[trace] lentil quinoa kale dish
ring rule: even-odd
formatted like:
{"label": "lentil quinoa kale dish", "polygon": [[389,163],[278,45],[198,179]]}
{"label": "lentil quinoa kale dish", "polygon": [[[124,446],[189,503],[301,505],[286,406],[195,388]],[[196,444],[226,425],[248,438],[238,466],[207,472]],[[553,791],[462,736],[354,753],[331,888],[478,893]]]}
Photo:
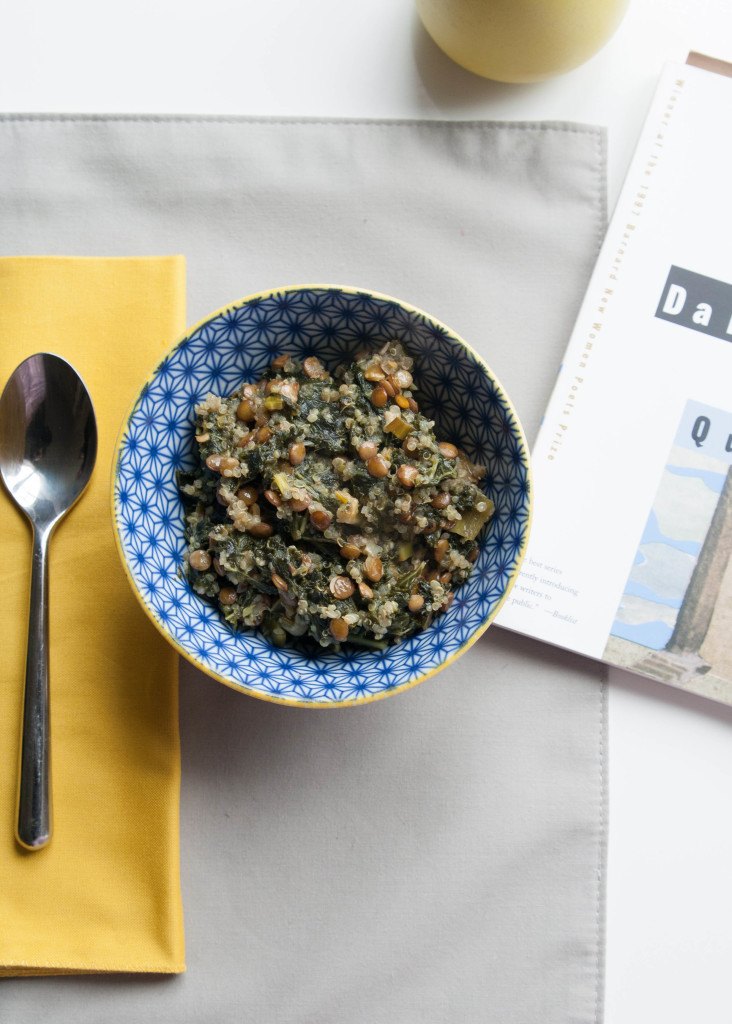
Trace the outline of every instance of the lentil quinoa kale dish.
{"label": "lentil quinoa kale dish", "polygon": [[325,648],[348,642],[378,649],[427,627],[451,603],[456,588],[466,580],[479,553],[476,538],[493,513],[493,504],[478,487],[484,472],[451,443],[436,439],[433,422],[420,412],[415,395],[413,361],[398,342],[389,342],[378,351],[329,373],[316,356],[299,361],[286,355],[276,358],[259,382],[243,384],[228,398],[210,394],[196,408],[196,440],[200,457],[199,470],[179,475],[179,486],[186,505],[187,574],[194,591],[216,603],[230,627],[257,627],[277,645],[306,638]]}

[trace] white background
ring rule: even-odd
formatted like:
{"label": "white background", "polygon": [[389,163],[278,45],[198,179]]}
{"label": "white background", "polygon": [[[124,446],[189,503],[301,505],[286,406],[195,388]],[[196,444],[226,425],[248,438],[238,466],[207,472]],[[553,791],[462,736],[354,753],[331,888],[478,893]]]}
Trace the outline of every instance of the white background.
{"label": "white background", "polygon": [[[127,0],[3,1],[0,5],[0,107],[6,112],[131,112],[483,119],[560,119],[608,126],[610,201],[614,204],[663,61],[684,61],[690,48],[732,61],[732,4],[726,0],[632,0],[623,24],[605,49],[580,69],[541,85],[513,86],[487,82],[457,67],[437,49],[421,28],[410,0],[238,0]],[[730,1024],[732,1001],[728,980],[732,955],[732,709],[615,671],[610,689],[610,838],[607,919],[606,1024]],[[732,110],[720,110],[720,130],[729,131]]]}

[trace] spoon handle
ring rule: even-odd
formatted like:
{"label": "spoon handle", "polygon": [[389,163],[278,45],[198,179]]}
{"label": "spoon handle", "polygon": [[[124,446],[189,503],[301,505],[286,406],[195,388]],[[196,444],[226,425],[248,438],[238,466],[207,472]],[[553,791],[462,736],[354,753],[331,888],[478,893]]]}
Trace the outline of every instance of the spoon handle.
{"label": "spoon handle", "polygon": [[21,845],[30,850],[38,850],[49,842],[52,831],[50,759],[49,684],[48,661],[48,581],[47,552],[50,530],[34,528],[28,639],[18,787],[17,820],[16,838]]}

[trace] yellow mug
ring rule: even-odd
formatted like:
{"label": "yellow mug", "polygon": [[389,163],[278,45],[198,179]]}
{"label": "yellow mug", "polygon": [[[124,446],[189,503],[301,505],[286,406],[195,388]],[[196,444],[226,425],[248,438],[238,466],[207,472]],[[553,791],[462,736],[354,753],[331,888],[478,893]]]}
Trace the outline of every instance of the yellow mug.
{"label": "yellow mug", "polygon": [[618,27],[630,0],[416,0],[417,10],[427,31],[442,50],[460,65],[481,76],[503,82],[525,83],[539,81],[568,71],[582,64],[602,48]]}

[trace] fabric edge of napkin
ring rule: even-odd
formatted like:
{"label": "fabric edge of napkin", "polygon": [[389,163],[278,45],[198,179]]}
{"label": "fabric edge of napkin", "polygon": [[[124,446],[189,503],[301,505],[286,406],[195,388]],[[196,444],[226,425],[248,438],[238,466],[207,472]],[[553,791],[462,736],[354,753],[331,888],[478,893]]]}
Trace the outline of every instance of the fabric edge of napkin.
{"label": "fabric edge of napkin", "polygon": [[384,126],[414,126],[428,128],[454,128],[477,127],[507,130],[563,131],[573,133],[607,133],[604,126],[591,123],[558,118],[497,120],[475,118],[455,119],[420,117],[411,118],[272,115],[241,115],[233,114],[149,112],[138,113],[42,112],[2,112],[0,116],[0,124],[25,123],[47,123],[92,124],[119,123],[220,124],[327,125]]}
{"label": "fabric edge of napkin", "polygon": [[[607,916],[607,882],[609,819],[609,794],[607,762],[609,746],[609,665],[601,660],[601,681],[599,699],[600,704],[598,732],[599,748],[599,807],[597,865],[595,981],[595,995],[594,1018],[595,1024],[603,1024],[605,1013]],[[608,135],[606,127],[598,127],[599,154],[598,179],[598,238],[596,258],[599,254],[609,219],[608,196]]]}

